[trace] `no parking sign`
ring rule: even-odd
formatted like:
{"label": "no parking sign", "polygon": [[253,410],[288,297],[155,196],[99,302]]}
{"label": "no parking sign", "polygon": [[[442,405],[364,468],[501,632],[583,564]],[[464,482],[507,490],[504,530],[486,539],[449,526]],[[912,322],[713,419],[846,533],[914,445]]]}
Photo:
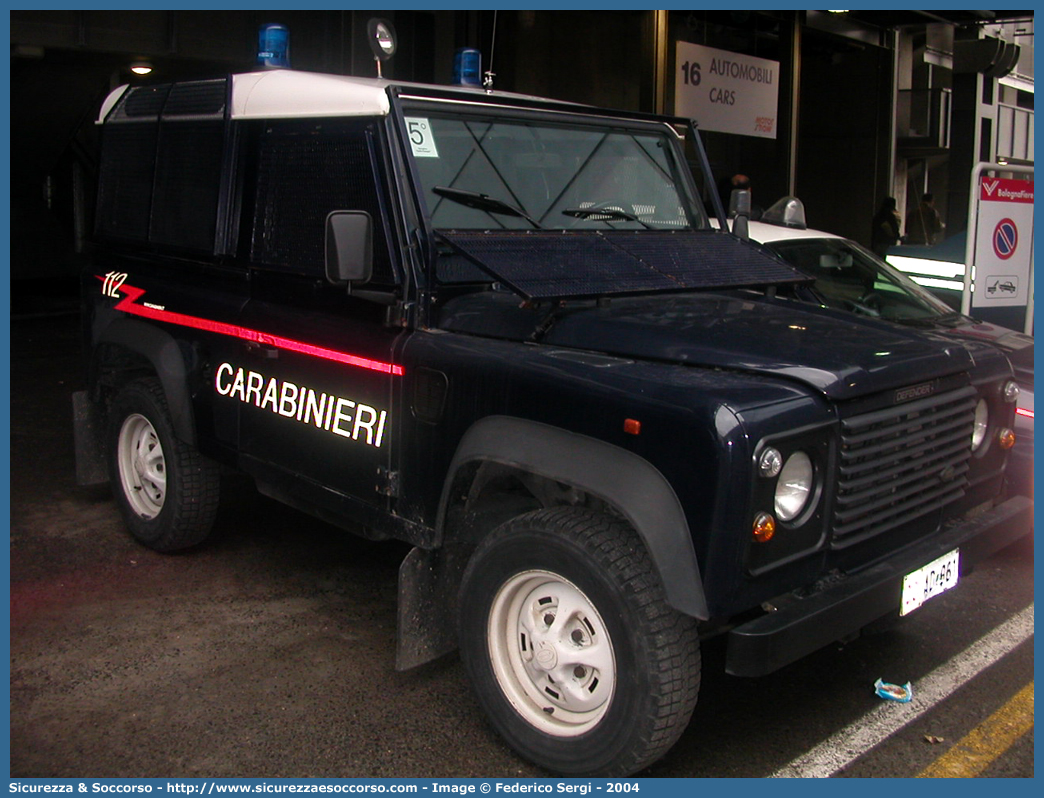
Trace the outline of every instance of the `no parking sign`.
{"label": "no parking sign", "polygon": [[1031,280],[1033,240],[1033,181],[979,175],[977,221],[975,226],[973,258],[975,277],[971,307],[981,309],[1006,306],[1027,306],[1031,304]]}
{"label": "no parking sign", "polygon": [[1007,260],[1015,254],[1018,242],[1018,230],[1015,222],[1008,217],[998,222],[993,234],[993,245],[994,253],[1000,260]]}

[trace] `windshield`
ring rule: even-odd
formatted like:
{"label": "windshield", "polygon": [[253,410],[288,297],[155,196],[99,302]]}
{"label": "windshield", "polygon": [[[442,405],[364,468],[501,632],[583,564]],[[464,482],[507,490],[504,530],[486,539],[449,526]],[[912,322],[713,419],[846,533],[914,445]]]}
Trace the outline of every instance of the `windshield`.
{"label": "windshield", "polygon": [[936,321],[945,316],[954,315],[951,308],[855,243],[845,239],[815,238],[773,242],[765,245],[803,273],[815,278],[812,290],[825,305],[895,321],[912,322],[919,320]]}
{"label": "windshield", "polygon": [[672,230],[702,228],[707,225],[697,204],[687,200],[679,174],[677,148],[667,132],[550,123],[542,120],[508,119],[434,113],[427,110],[407,112],[405,122],[434,228],[449,230],[515,230]]}

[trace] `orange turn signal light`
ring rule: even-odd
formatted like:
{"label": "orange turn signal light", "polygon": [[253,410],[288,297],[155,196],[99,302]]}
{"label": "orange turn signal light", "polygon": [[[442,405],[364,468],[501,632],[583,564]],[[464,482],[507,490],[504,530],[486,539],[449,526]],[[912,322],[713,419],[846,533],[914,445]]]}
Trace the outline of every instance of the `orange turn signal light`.
{"label": "orange turn signal light", "polygon": [[755,517],[752,532],[755,541],[761,543],[767,542],[773,538],[776,530],[776,523],[773,516],[765,512],[761,512]]}
{"label": "orange turn signal light", "polygon": [[633,435],[639,435],[641,430],[641,423],[639,420],[629,418],[624,420],[623,429],[625,433]]}
{"label": "orange turn signal light", "polygon": [[1014,446],[1016,439],[1014,431],[1009,428],[1002,428],[998,434],[998,442],[1001,448],[1006,450],[1010,449]]}

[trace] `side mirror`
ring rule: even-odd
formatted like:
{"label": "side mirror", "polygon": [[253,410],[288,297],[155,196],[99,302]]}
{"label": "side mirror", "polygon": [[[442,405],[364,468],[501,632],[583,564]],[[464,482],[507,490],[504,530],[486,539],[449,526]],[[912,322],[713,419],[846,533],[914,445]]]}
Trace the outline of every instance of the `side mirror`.
{"label": "side mirror", "polygon": [[387,20],[373,18],[368,21],[368,41],[375,58],[377,77],[382,79],[382,62],[388,60],[395,54],[397,47],[395,31],[393,25]]}
{"label": "side mirror", "polygon": [[743,215],[738,215],[733,219],[732,228],[732,233],[739,238],[743,240],[749,240],[749,221],[747,217]]}
{"label": "side mirror", "polygon": [[326,276],[329,282],[336,285],[348,285],[368,282],[372,275],[373,248],[372,237],[372,220],[369,213],[362,211],[333,211],[327,216],[325,228],[325,262]]}
{"label": "side mirror", "polygon": [[376,60],[381,61],[389,59],[395,54],[397,47],[395,29],[391,22],[383,19],[372,18],[368,21],[367,28],[369,44]]}
{"label": "side mirror", "polygon": [[730,202],[728,212],[729,218],[741,215],[745,216],[749,218],[751,214],[751,191],[748,189],[732,189],[730,196]]}
{"label": "side mirror", "polygon": [[748,224],[751,211],[751,193],[749,189],[735,189],[731,192],[730,199],[729,215],[733,220],[732,231],[735,235],[744,240],[749,240],[749,228]]}
{"label": "side mirror", "polygon": [[820,268],[827,269],[842,269],[851,267],[853,264],[853,258],[851,252],[840,252],[836,253],[820,254],[819,264]]}

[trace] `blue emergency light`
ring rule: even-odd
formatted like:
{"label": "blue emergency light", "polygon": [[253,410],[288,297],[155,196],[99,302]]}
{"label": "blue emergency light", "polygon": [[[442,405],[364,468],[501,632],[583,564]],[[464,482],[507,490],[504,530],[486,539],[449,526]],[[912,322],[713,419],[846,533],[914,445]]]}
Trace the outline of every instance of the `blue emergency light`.
{"label": "blue emergency light", "polygon": [[257,63],[267,68],[289,68],[290,64],[289,53],[289,30],[286,26],[279,24],[265,24],[259,27]]}
{"label": "blue emergency light", "polygon": [[481,53],[478,49],[465,47],[457,50],[454,57],[453,76],[453,84],[458,85],[482,86],[481,69]]}

